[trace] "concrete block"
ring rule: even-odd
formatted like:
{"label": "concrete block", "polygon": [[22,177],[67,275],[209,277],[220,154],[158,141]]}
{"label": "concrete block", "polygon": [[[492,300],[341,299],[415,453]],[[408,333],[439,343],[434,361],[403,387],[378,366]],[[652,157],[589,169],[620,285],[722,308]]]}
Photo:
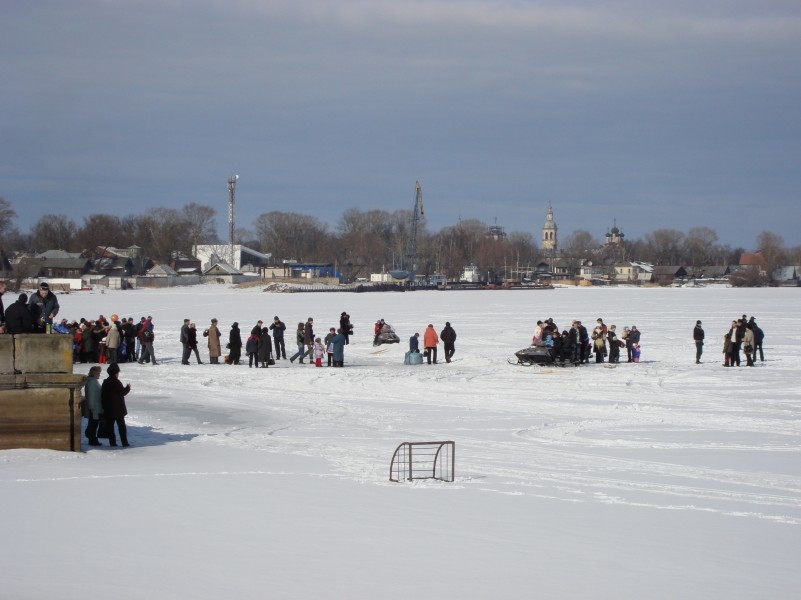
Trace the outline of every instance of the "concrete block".
{"label": "concrete block", "polygon": [[14,374],[14,339],[12,335],[0,335],[0,375]]}
{"label": "concrete block", "polygon": [[71,336],[63,334],[21,334],[13,336],[15,345],[14,360],[14,368],[21,373],[71,373],[73,365],[72,356],[72,347],[73,341]]}
{"label": "concrete block", "polygon": [[6,390],[0,393],[0,449],[23,448],[44,448],[67,451],[81,451],[81,420],[79,407],[80,395],[67,388],[39,388],[37,389],[26,389]]}

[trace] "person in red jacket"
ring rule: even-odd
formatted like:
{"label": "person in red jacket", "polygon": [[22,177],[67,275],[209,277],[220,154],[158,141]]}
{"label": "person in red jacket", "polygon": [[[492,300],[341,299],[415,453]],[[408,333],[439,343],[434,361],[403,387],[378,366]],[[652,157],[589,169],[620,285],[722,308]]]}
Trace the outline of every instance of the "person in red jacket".
{"label": "person in red jacket", "polygon": [[432,364],[432,358],[435,365],[437,362],[437,347],[439,342],[439,338],[434,328],[433,324],[429,324],[424,334],[424,348],[427,354],[427,360],[428,364]]}

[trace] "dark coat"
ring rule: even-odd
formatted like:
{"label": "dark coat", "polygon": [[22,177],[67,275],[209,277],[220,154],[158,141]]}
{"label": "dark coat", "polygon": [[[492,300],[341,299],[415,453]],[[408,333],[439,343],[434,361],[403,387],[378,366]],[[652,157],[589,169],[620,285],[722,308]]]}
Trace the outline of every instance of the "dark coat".
{"label": "dark coat", "polygon": [[447,326],[443,328],[440,334],[440,340],[445,344],[453,344],[457,336],[455,330],[451,326]]}
{"label": "dark coat", "polygon": [[696,341],[703,341],[705,336],[705,333],[703,329],[700,325],[696,325],[694,328],[693,333],[693,339]]}
{"label": "dark coat", "polygon": [[258,352],[260,337],[255,334],[252,334],[248,337],[245,348],[247,354],[253,354]]}
{"label": "dark coat", "polygon": [[35,321],[41,319],[45,322],[52,323],[51,314],[55,317],[59,311],[59,305],[57,297],[52,291],[48,290],[48,292],[44,298],[40,295],[38,291],[32,294],[28,300],[28,304]]}
{"label": "dark coat", "polygon": [[18,300],[5,310],[6,324],[7,333],[11,334],[30,333],[33,331],[33,319],[30,311],[28,307],[24,302]]}
{"label": "dark coat", "polygon": [[104,417],[108,419],[114,419],[126,416],[127,412],[125,397],[130,392],[130,385],[123,386],[118,377],[109,375],[103,382],[101,389],[101,398]]}
{"label": "dark coat", "polygon": [[278,320],[277,322],[275,321],[268,327],[272,332],[273,336],[275,340],[283,340],[284,334],[285,328],[286,330],[286,325],[282,321]]}
{"label": "dark coat", "polygon": [[241,352],[242,342],[241,335],[240,331],[238,327],[232,327],[229,336],[229,348],[233,350],[235,349]]}
{"label": "dark coat", "polygon": [[262,333],[258,346],[258,360],[261,362],[267,362],[272,354],[272,342],[268,333],[270,331],[266,328],[263,328]]}
{"label": "dark coat", "polygon": [[198,346],[197,337],[197,332],[196,328],[190,327],[187,328],[186,341],[187,346],[192,350],[196,350]]}
{"label": "dark coat", "polygon": [[313,345],[314,341],[313,323],[308,320],[304,326],[304,344],[309,345]]}

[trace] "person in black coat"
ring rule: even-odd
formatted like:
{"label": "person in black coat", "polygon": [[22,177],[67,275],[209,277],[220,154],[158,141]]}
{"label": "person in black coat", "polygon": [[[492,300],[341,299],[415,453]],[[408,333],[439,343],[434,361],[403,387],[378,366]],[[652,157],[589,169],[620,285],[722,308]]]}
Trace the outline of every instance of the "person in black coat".
{"label": "person in black coat", "polygon": [[581,362],[589,363],[589,359],[592,348],[587,328],[582,325],[581,321],[577,321],[578,325],[578,333],[581,349]]}
{"label": "person in black coat", "polygon": [[568,334],[568,343],[567,345],[570,350],[571,360],[572,363],[577,366],[583,362],[582,355],[582,344],[580,334],[579,326],[577,321],[573,321],[571,328]]}
{"label": "person in black coat", "polygon": [[287,358],[284,340],[284,332],[286,329],[286,325],[280,320],[278,316],[275,316],[273,322],[269,328],[272,331],[273,337],[275,356],[275,360],[285,359]]}
{"label": "person in black coat", "polygon": [[[187,345],[190,351],[190,358],[192,353],[194,353],[198,364],[203,364],[200,358],[199,354],[198,345],[196,324],[191,322],[187,331]],[[188,360],[185,364],[189,364]]]}
{"label": "person in black coat", "polygon": [[29,333],[33,332],[34,324],[33,318],[27,304],[28,300],[27,294],[21,293],[16,301],[5,310],[6,326],[7,333],[12,334],[16,334]]}
{"label": "person in black coat", "polygon": [[345,338],[345,345],[349,344],[349,336],[353,334],[353,329],[352,325],[350,321],[350,317],[347,313],[343,311],[340,318],[340,327],[342,334]]}
{"label": "person in black coat", "polygon": [[117,363],[112,363],[107,369],[108,376],[104,381],[101,388],[101,400],[103,407],[103,417],[108,421],[109,429],[109,446],[117,446],[114,430],[114,424],[116,423],[123,448],[130,446],[127,436],[127,428],[125,422],[127,411],[125,397],[131,390],[130,384],[124,386],[119,379],[120,368]]}
{"label": "person in black coat", "polygon": [[700,364],[700,359],[702,355],[703,351],[705,333],[702,327],[702,323],[699,319],[694,327],[693,334],[693,338],[695,342],[696,348],[696,364]]}
{"label": "person in black coat", "polygon": [[228,347],[230,351],[229,354],[229,364],[234,365],[239,365],[241,355],[242,343],[241,334],[237,322],[233,322],[231,332],[230,330]]}
{"label": "person in black coat", "polygon": [[616,334],[616,325],[609,325],[607,332],[607,338],[609,349],[609,353],[608,357],[609,363],[619,363],[620,348],[619,341]]}
{"label": "person in black coat", "polygon": [[451,362],[451,358],[455,352],[455,340],[457,336],[456,332],[451,326],[450,322],[446,322],[445,326],[440,334],[440,339],[443,343],[445,359],[447,363]]}
{"label": "person in black coat", "polygon": [[753,355],[755,361],[758,353],[760,361],[764,362],[763,346],[764,332],[757,324],[753,316],[749,319],[748,326],[752,330],[754,338],[754,348]]}
{"label": "person in black coat", "polygon": [[268,368],[271,359],[272,351],[272,344],[269,333],[269,329],[263,326],[258,345],[258,360],[257,367],[260,362],[262,368]]}

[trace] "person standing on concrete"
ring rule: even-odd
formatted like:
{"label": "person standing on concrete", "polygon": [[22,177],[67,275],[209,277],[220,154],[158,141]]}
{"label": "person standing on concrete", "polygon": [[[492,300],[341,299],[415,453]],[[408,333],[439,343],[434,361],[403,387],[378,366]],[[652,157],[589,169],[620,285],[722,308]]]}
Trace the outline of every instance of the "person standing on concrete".
{"label": "person standing on concrete", "polygon": [[100,446],[103,444],[98,440],[97,433],[99,424],[102,417],[103,411],[101,395],[101,385],[99,380],[102,370],[100,366],[93,366],[90,369],[84,389],[84,401],[86,404],[86,409],[84,413],[88,419],[88,423],[85,434],[89,441],[89,446]]}
{"label": "person standing on concrete", "polygon": [[53,320],[59,311],[59,304],[56,295],[51,291],[47,282],[42,282],[39,287],[39,290],[29,298],[28,305],[34,321],[34,332],[49,332],[49,328],[52,327]]}
{"label": "person standing on concrete", "polygon": [[34,322],[30,311],[28,307],[28,296],[24,293],[20,293],[18,300],[8,307],[5,312],[7,333],[12,334],[33,333]]}
{"label": "person standing on concrete", "polygon": [[702,323],[699,319],[694,327],[693,334],[693,338],[695,342],[696,348],[696,365],[701,363],[700,359],[703,353],[704,339],[705,334],[702,327]]}
{"label": "person standing on concrete", "polygon": [[440,338],[443,343],[445,359],[447,363],[450,363],[452,357],[455,352],[455,340],[457,336],[456,332],[451,326],[450,322],[446,322],[445,326],[440,333]]}

